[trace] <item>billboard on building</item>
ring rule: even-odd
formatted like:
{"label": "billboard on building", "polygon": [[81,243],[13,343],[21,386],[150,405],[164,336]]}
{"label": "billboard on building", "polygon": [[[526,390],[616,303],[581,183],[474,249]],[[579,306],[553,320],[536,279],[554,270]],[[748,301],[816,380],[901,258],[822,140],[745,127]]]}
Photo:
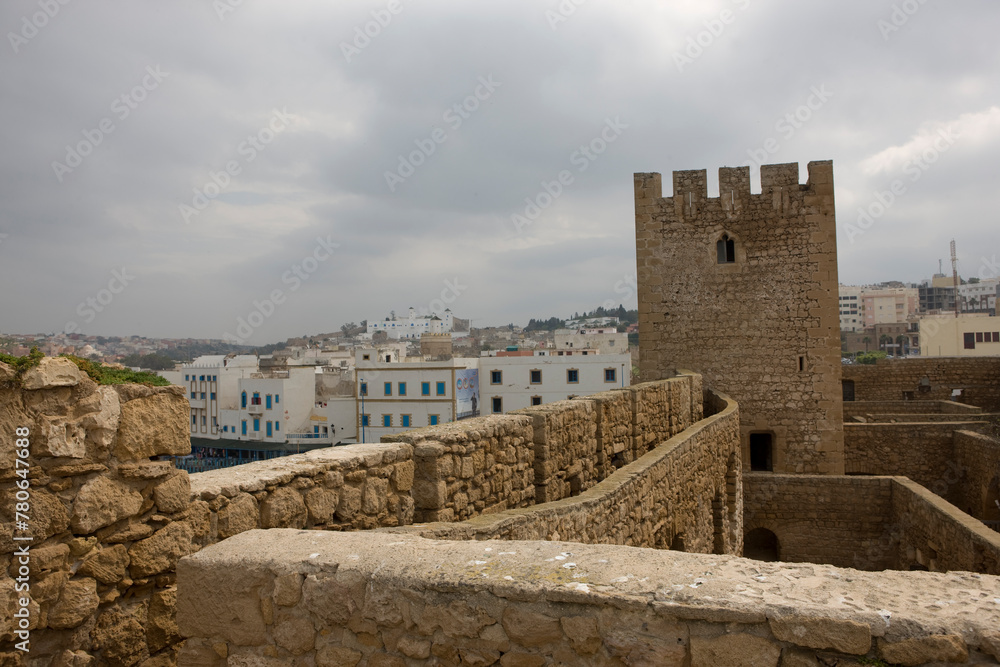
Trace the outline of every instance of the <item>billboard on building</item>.
{"label": "billboard on building", "polygon": [[480,397],[479,390],[478,369],[458,369],[456,373],[456,386],[455,391],[457,402],[457,419],[462,419],[480,415],[479,405]]}

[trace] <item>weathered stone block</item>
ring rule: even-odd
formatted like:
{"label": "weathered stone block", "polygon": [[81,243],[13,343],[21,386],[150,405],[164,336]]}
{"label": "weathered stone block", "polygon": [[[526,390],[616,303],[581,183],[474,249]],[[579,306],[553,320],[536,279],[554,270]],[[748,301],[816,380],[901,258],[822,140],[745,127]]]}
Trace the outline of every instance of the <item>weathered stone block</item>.
{"label": "weathered stone block", "polygon": [[78,572],[86,576],[93,577],[102,584],[113,584],[124,578],[129,561],[127,549],[124,545],[119,544],[100,550],[87,557],[80,566]]}
{"label": "weathered stone block", "polygon": [[155,533],[150,537],[135,543],[129,550],[130,570],[133,578],[144,577],[172,570],[176,567],[179,558],[197,551],[197,547],[192,544],[193,530],[187,522],[173,522]]}
{"label": "weathered stone block", "polygon": [[849,620],[797,615],[791,615],[770,619],[769,623],[772,631],[777,639],[810,648],[825,650],[832,650],[855,655],[865,655],[871,648],[871,635],[870,628],[867,624]]}
{"label": "weathered stone block", "polygon": [[257,501],[249,493],[239,493],[230,502],[218,511],[218,535],[221,540],[243,532],[257,528],[259,519]]}
{"label": "weathered stone block", "polygon": [[261,524],[263,528],[304,528],[306,524],[308,515],[305,503],[300,493],[293,489],[285,487],[278,487],[261,502],[260,510]]}
{"label": "weathered stone block", "polygon": [[957,635],[930,635],[894,642],[879,639],[879,652],[882,658],[890,663],[903,665],[907,667],[937,662],[964,662],[968,660],[968,649],[962,637]]}
{"label": "weathered stone block", "polygon": [[60,387],[74,387],[87,377],[71,360],[61,357],[46,357],[41,359],[38,365],[25,371],[22,377],[22,388],[30,391]]}
{"label": "weathered stone block", "polygon": [[88,534],[125,518],[133,516],[138,513],[143,503],[142,495],[124,483],[106,476],[99,476],[87,482],[80,490],[73,505],[72,527],[76,534]]}
{"label": "weathered stone block", "polygon": [[159,510],[168,514],[182,511],[188,507],[191,501],[190,484],[189,475],[184,471],[176,471],[178,472],[154,488],[154,499]]}
{"label": "weathered stone block", "polygon": [[734,633],[712,638],[690,637],[691,667],[777,667],[781,652],[781,648],[773,642],[763,638],[743,633]]}
{"label": "weathered stone block", "polygon": [[182,394],[172,391],[161,391],[122,403],[117,440],[114,455],[119,461],[131,461],[147,459],[156,455],[185,455],[190,453],[190,441],[188,424],[190,409],[187,401]]}

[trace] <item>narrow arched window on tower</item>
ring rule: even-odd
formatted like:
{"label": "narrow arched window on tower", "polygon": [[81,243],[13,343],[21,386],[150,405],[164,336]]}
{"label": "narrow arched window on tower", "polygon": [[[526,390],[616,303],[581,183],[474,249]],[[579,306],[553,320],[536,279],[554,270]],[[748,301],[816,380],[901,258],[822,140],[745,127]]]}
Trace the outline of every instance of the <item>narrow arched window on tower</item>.
{"label": "narrow arched window on tower", "polygon": [[717,260],[719,264],[735,263],[735,242],[727,234],[723,234],[717,243]]}

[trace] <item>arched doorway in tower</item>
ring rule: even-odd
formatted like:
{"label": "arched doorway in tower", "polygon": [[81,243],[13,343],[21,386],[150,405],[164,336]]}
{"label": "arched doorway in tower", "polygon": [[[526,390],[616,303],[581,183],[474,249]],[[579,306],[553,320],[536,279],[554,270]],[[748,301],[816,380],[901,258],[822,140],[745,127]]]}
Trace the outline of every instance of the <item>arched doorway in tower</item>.
{"label": "arched doorway in tower", "polygon": [[744,544],[743,557],[751,559],[772,562],[780,560],[780,548],[777,536],[770,530],[763,528],[757,528],[748,532],[744,537]]}

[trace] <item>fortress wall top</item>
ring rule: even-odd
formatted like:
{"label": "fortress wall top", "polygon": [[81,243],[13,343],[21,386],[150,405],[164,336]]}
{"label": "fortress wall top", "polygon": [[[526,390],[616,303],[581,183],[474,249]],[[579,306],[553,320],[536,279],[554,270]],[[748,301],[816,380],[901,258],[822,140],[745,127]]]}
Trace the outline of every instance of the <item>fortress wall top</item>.
{"label": "fortress wall top", "polygon": [[[49,358],[16,383],[13,369],[0,362],[0,429],[9,435],[26,426],[30,431],[29,469],[31,557],[29,607],[33,659],[66,663],[93,658],[100,663],[137,664],[149,658],[169,662],[178,639],[174,612],[176,560],[218,541],[255,528],[305,528],[343,531],[412,524],[419,508],[428,517],[456,519],[535,503],[535,449],[548,472],[539,479],[568,496],[585,489],[574,487],[573,472],[585,464],[595,473],[585,481],[590,487],[625,462],[609,460],[597,471],[597,437],[613,450],[617,441],[634,452],[635,407],[670,424],[688,424],[700,410],[700,377],[686,376],[589,400],[584,397],[524,414],[480,418],[401,434],[394,442],[338,447],[192,475],[150,457],[190,452],[188,402],[181,387],[98,386],[67,359]],[[0,438],[0,660],[13,659],[18,605],[15,516],[18,475],[13,438]],[[677,393],[686,399],[661,404]],[[588,446],[578,451],[577,434]]]}
{"label": "fortress wall top", "polygon": [[659,173],[635,174],[636,239],[639,297],[640,366],[644,377],[654,379],[668,376],[680,366],[702,374],[706,384],[735,398],[741,407],[745,465],[751,462],[751,441],[768,451],[759,458],[777,472],[843,473],[843,448],[836,236],[832,162],[809,162],[809,181],[799,185],[797,163],[761,166],[762,193],[750,193],[748,167],[723,168],[719,170],[720,196],[708,197],[706,170],[673,171],[673,193],[664,197]]}
{"label": "fortress wall top", "polygon": [[930,358],[881,359],[875,365],[857,364],[843,366],[843,380],[853,382],[856,400],[864,401],[902,400],[907,399],[957,401],[982,408],[991,412],[1000,412],[1000,357],[961,358],[957,357]]}
{"label": "fortress wall top", "polygon": [[706,553],[740,553],[742,545],[742,487],[739,460],[739,418],[736,403],[726,397],[712,394],[720,405],[717,413],[656,444],[650,451],[579,495],[543,505],[482,516],[460,523],[440,523],[385,530],[450,540],[463,539],[555,540],[678,549]]}
{"label": "fortress wall top", "polygon": [[[959,572],[867,572],[823,566],[753,561],[726,556],[563,542],[443,541],[398,534],[318,533],[282,530],[248,532],[182,560],[178,570],[180,632],[189,638],[181,653],[181,664],[223,666],[226,654],[230,664],[258,663],[264,654],[275,664],[409,664],[432,659],[453,663],[542,665],[547,663],[693,665],[748,664],[776,666],[780,661],[807,664],[856,662],[862,656],[892,664],[984,664],[1000,658],[1000,577]],[[927,604],[928,600],[962,601],[960,605]]]}

